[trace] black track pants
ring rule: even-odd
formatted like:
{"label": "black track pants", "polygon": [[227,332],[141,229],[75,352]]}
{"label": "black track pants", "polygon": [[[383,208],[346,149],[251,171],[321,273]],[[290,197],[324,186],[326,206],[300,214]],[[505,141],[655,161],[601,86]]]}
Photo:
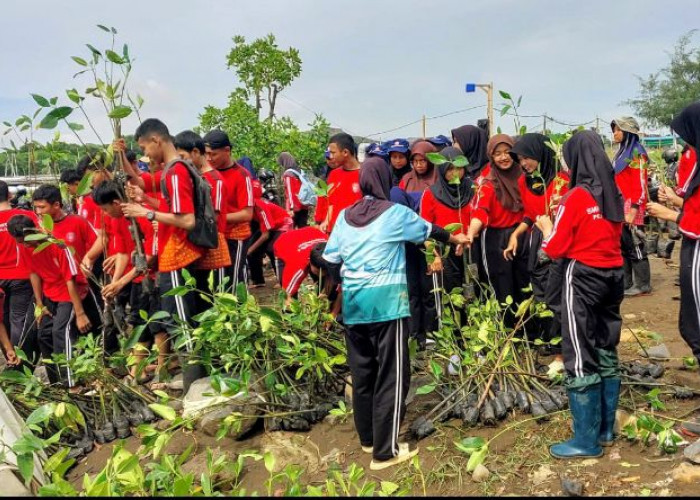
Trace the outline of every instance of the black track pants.
{"label": "black track pants", "polygon": [[235,288],[239,282],[247,285],[247,274],[246,257],[248,245],[248,240],[238,240],[228,239],[227,242],[230,254],[232,265],[228,268],[227,275],[229,278],[227,288]]}
{"label": "black track pants", "polygon": [[398,454],[398,442],[399,428],[405,413],[405,399],[408,392],[410,380],[410,370],[408,348],[408,324],[407,317],[379,323],[352,325],[346,325],[346,339],[349,364],[352,378],[354,419],[356,428],[363,446],[373,446],[373,457],[378,460],[387,460]]}
{"label": "black track pants", "polygon": [[417,339],[420,344],[424,344],[426,340],[426,333],[438,330],[438,317],[436,309],[436,295],[433,291],[435,287],[434,277],[438,275],[427,275],[427,264],[425,256],[421,249],[423,247],[410,243],[405,243],[406,255],[406,269],[410,308],[409,331],[410,336]]}
{"label": "black track pants", "polygon": [[566,266],[564,276],[564,287],[562,293],[562,328],[563,340],[562,344],[565,368],[569,377],[582,378],[600,374],[598,355],[599,350],[608,351],[615,351],[619,342],[622,322],[620,308],[624,292],[624,278],[622,268],[603,269],[590,267],[571,259]]}
{"label": "black track pants", "polygon": [[679,330],[682,337],[691,349],[695,357],[700,361],[700,240],[691,239],[684,236],[682,242],[680,258],[680,293],[681,301],[679,319]]}
{"label": "black track pants", "polygon": [[[647,258],[645,239],[632,234],[632,230],[628,224],[624,224],[623,227],[621,242],[621,250],[624,259],[633,262],[638,262]],[[642,226],[633,230],[643,230]]]}
{"label": "black track pants", "polygon": [[0,280],[0,288],[5,292],[5,299],[3,315],[5,327],[9,333],[13,346],[18,346],[24,332],[30,325],[25,323],[28,317],[27,312],[32,304],[33,300],[33,291],[29,280],[12,279],[14,280]]}
{"label": "black track pants", "polygon": [[[529,280],[527,269],[527,263],[522,256],[522,250],[518,251],[512,261],[504,260],[503,252],[507,246],[511,235],[517,226],[509,228],[498,228],[484,227],[481,236],[481,260],[488,285],[493,289],[496,297],[503,304],[507,296],[511,296],[516,304],[524,300],[522,289],[527,287]],[[520,239],[519,248],[522,249],[524,238]]]}

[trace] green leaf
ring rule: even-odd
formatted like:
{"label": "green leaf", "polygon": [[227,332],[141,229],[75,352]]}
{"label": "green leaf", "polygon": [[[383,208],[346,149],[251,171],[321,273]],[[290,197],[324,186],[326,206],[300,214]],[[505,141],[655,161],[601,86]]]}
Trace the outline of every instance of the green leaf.
{"label": "green leaf", "polygon": [[427,152],[426,157],[432,164],[436,166],[441,165],[448,162],[448,161],[444,156],[439,153],[428,153]]}
{"label": "green leaf", "polygon": [[157,403],[153,403],[148,405],[151,410],[159,416],[166,420],[171,421],[175,420],[176,416],[176,411],[172,408],[166,405],[159,404]]}
{"label": "green leaf", "polygon": [[109,113],[108,117],[115,119],[121,119],[125,118],[130,115],[132,111],[131,107],[122,105],[116,107]]}
{"label": "green leaf", "polygon": [[68,89],[70,90],[66,90],[67,97],[73,102],[77,104],[79,104],[84,98],[80,95],[76,89]]}
{"label": "green leaf", "polygon": [[504,105],[500,112],[500,116],[502,116],[506,115],[511,108],[511,106],[509,105]]}
{"label": "green leaf", "polygon": [[82,58],[76,56],[72,56],[72,58],[75,62],[81,66],[85,67],[89,65],[88,64],[86,60]]}
{"label": "green leaf", "polygon": [[49,107],[51,106],[49,100],[42,96],[37,94],[31,94],[32,97],[37,104],[42,107]]}
{"label": "green leaf", "polygon": [[100,51],[98,50],[93,46],[89,44],[85,44],[88,48],[93,54],[93,56],[95,56],[99,57],[102,55]]}
{"label": "green leaf", "polygon": [[486,443],[483,437],[467,437],[458,442],[454,442],[457,449],[466,454],[469,455],[480,450]]}
{"label": "green leaf", "polygon": [[29,484],[33,476],[34,464],[33,453],[30,453],[17,454],[17,465],[21,475],[27,485]]}
{"label": "green leaf", "polygon": [[92,171],[87,171],[81,180],[77,188],[77,196],[84,196],[90,193],[92,189],[92,182],[94,174]]}
{"label": "green leaf", "polygon": [[264,454],[264,463],[266,470],[271,474],[274,470],[275,463],[276,461],[274,455],[270,452],[269,451]]}
{"label": "green leaf", "polygon": [[447,224],[444,228],[447,232],[452,233],[453,233],[463,228],[463,224],[459,223],[449,223],[451,224]]}
{"label": "green leaf", "polygon": [[156,311],[147,321],[151,322],[159,321],[170,318],[170,314],[168,312],[164,311]]}
{"label": "green leaf", "polygon": [[427,384],[417,388],[416,393],[416,395],[424,395],[432,393],[435,389],[436,388],[436,384]]}
{"label": "green leaf", "polygon": [[115,52],[111,50],[106,50],[105,53],[107,59],[113,63],[120,65],[125,63],[124,59],[118,54]]}
{"label": "green leaf", "polygon": [[41,233],[33,233],[25,236],[24,239],[26,241],[42,241],[47,240],[49,236],[47,234]]}
{"label": "green leaf", "polygon": [[97,27],[102,30],[108,33],[112,32],[111,31],[110,29],[103,25],[99,24],[98,23]]}
{"label": "green leaf", "polygon": [[27,417],[26,422],[29,425],[33,425],[40,424],[45,422],[53,415],[55,407],[55,403],[48,403],[41,406],[35,410]]}
{"label": "green leaf", "polygon": [[42,217],[42,227],[48,231],[53,231],[54,227],[54,222],[52,217],[48,214],[44,214]]}
{"label": "green leaf", "polygon": [[501,90],[499,90],[499,93],[502,98],[508,100],[512,100],[511,96],[508,92]]}
{"label": "green leaf", "polygon": [[463,168],[469,165],[469,163],[468,159],[464,156],[463,155],[459,155],[451,162],[455,167],[459,168]]}
{"label": "green leaf", "polygon": [[84,129],[84,126],[78,123],[76,123],[70,122],[72,123],[68,123],[68,127],[73,131],[80,131]]}

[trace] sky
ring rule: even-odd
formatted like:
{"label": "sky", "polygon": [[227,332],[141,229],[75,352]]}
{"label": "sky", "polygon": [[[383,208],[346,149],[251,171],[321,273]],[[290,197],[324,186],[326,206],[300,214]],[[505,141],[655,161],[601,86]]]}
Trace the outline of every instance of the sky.
{"label": "sky", "polygon": [[[302,57],[302,74],[278,99],[277,114],[289,116],[303,129],[320,112],[334,125],[353,134],[383,139],[422,135],[421,122],[387,133],[422,117],[447,116],[427,120],[427,135],[448,134],[452,128],[486,117],[485,92],[465,93],[466,82],[493,83],[495,88],[522,97],[520,113],[534,117],[521,119],[531,130],[542,129],[542,113],[569,124],[594,122],[597,116],[604,131],[612,118],[632,112],[623,102],[638,93],[637,75],[646,76],[664,66],[679,36],[700,26],[697,0],[635,1],[453,0],[163,0],[104,2],[93,0],[6,0],[2,1],[3,47],[0,51],[0,121],[11,120],[37,109],[29,93],[65,99],[65,88],[87,88],[89,81],[72,76],[78,70],[70,56],[89,56],[85,42],[106,49],[110,39],[95,24],[113,26],[119,31],[118,43],[128,43],[135,62],[130,88],[145,99],[141,117],[159,117],[175,132],[196,126],[205,105],[225,106],[229,94],[238,84],[235,73],[225,66],[233,35],[244,35],[248,40],[274,33],[281,48],[296,47]],[[109,137],[109,126],[97,102],[87,108],[101,137]],[[514,132],[512,115],[496,119],[504,132]],[[134,116],[125,120],[124,133],[132,133],[138,124]],[[94,135],[80,132],[87,141],[95,142]],[[496,108],[504,101],[496,95]],[[692,40],[700,45],[700,33]]]}

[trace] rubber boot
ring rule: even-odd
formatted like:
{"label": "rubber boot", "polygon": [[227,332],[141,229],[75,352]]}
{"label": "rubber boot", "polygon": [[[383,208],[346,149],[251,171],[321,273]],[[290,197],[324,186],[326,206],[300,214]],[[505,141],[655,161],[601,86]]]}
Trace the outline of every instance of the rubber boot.
{"label": "rubber boot", "polygon": [[631,261],[629,259],[625,258],[623,262],[624,276],[624,285],[625,291],[633,286],[633,278]]}
{"label": "rubber boot", "polygon": [[651,286],[650,281],[651,277],[650,266],[648,258],[644,258],[643,260],[632,262],[632,266],[634,278],[634,285],[629,289],[625,290],[624,294],[626,297],[630,297],[642,295],[646,295],[651,293]]}
{"label": "rubber boot", "polygon": [[621,382],[621,378],[602,378],[601,403],[602,403],[601,412],[601,424],[599,442],[600,446],[612,446],[614,438],[614,429],[620,392]]}
{"label": "rubber boot", "polygon": [[603,452],[601,447],[598,443],[601,425],[602,384],[598,383],[587,387],[566,390],[573,419],[574,437],[567,441],[550,446],[550,455],[556,458],[564,459],[571,458],[596,458],[602,456]]}

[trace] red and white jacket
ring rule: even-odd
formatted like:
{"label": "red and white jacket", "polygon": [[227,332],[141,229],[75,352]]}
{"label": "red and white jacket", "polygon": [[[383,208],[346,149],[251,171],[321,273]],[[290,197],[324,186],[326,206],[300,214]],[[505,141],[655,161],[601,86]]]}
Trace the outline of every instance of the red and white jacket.
{"label": "red and white jacket", "polygon": [[647,199],[647,172],[648,156],[642,155],[630,161],[627,167],[615,175],[615,181],[623,197],[625,205],[625,215],[629,212],[631,208],[638,208],[637,215],[634,222],[635,225],[644,225],[644,217]]}
{"label": "red and white jacket", "polygon": [[301,181],[298,176],[291,172],[287,171],[283,174],[283,180],[285,192],[285,208],[296,212],[308,208],[302,204],[298,198],[298,196],[301,186]]}

